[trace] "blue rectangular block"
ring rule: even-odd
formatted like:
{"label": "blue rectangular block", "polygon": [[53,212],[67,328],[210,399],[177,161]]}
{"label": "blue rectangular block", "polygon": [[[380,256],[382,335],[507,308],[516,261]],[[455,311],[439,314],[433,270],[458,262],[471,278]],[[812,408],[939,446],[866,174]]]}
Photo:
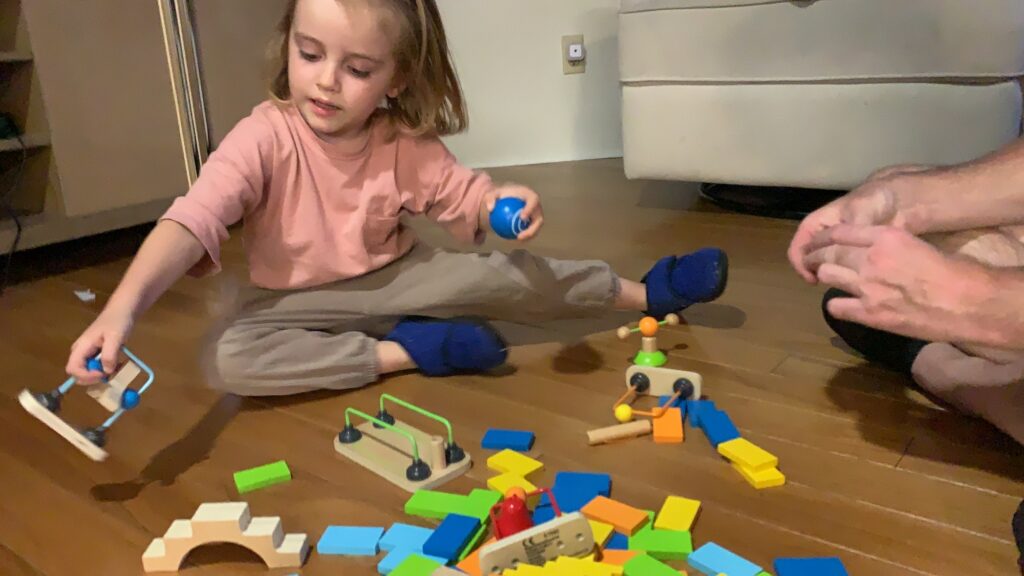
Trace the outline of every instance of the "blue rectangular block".
{"label": "blue rectangular block", "polygon": [[416,551],[421,550],[423,545],[434,531],[427,528],[401,523],[394,523],[384,534],[379,543],[380,550],[389,551],[397,549],[408,549]]}
{"label": "blue rectangular block", "polygon": [[848,576],[848,572],[840,559],[833,557],[826,558],[779,558],[774,561],[774,568],[777,576]]}
{"label": "blue rectangular block", "polygon": [[718,444],[741,437],[740,434],[726,413],[720,410],[710,410],[704,409],[701,414],[700,419],[700,425],[712,446],[717,448]]}
{"label": "blue rectangular block", "polygon": [[700,418],[701,414],[708,410],[714,410],[716,407],[714,401],[708,400],[687,400],[686,405],[691,427],[701,427]]}
{"label": "blue rectangular block", "polygon": [[384,532],[384,528],[378,527],[348,526],[328,526],[316,545],[317,553],[323,555],[340,555],[373,556],[377,555],[379,551],[378,544]]}
{"label": "blue rectangular block", "polygon": [[611,549],[628,550],[629,546],[629,538],[627,535],[617,532],[613,532],[612,536],[606,544],[604,549]]}
{"label": "blue rectangular block", "polygon": [[[563,513],[578,511],[592,500],[599,495],[610,497],[611,489],[611,480],[610,475],[599,473],[564,471],[557,473],[551,490],[558,504],[559,508]],[[545,506],[549,504],[549,499],[547,495],[543,494],[538,505]]]}
{"label": "blue rectangular block", "polygon": [[492,450],[500,450],[507,449],[524,452],[531,449],[535,439],[534,433],[527,431],[496,429],[489,429],[485,434],[482,440],[482,448]]}
{"label": "blue rectangular block", "polygon": [[709,576],[715,576],[719,574],[726,574],[730,576],[756,576],[762,571],[760,567],[722,547],[712,542],[708,542],[687,556],[687,562],[695,569]]}
{"label": "blue rectangular block", "polygon": [[442,565],[446,565],[448,560],[444,558],[435,557],[424,554],[419,550],[399,548],[388,553],[377,565],[377,569],[380,574],[388,574],[394,570],[397,566],[409,556],[413,554],[417,554],[429,559],[437,562]]}
{"label": "blue rectangular block", "polygon": [[424,554],[437,557],[446,558],[450,561],[458,556],[479,527],[480,519],[456,514],[448,514],[423,545],[422,549]]}
{"label": "blue rectangular block", "polygon": [[[670,407],[676,407],[681,408],[681,411],[685,413],[687,401],[682,398],[677,398]],[[672,396],[668,395],[659,396],[658,406],[660,407],[665,405]]]}
{"label": "blue rectangular block", "polygon": [[549,505],[537,505],[534,510],[532,517],[534,524],[538,525],[551,520],[555,518],[555,514],[553,508]]}

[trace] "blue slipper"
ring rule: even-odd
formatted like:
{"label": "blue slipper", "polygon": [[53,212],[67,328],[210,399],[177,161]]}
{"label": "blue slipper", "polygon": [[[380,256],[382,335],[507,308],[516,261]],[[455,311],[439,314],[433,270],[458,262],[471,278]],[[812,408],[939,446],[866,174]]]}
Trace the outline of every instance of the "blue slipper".
{"label": "blue slipper", "polygon": [[716,248],[704,248],[695,252],[677,257],[669,256],[660,259],[642,279],[646,286],[648,309],[644,313],[659,319],[670,313],[678,312],[694,303],[707,302],[717,299],[725,290],[728,277],[728,258],[724,251]]}
{"label": "blue slipper", "polygon": [[472,320],[445,320],[422,317],[406,317],[382,340],[396,342],[403,347],[423,374],[430,376],[443,376],[484,372],[503,364],[507,358],[507,343],[489,324]]}

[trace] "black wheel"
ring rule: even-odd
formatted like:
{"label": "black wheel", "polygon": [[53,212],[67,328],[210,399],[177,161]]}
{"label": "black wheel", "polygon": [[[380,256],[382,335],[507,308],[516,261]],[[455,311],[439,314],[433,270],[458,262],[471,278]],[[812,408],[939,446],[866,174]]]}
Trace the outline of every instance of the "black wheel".
{"label": "black wheel", "polygon": [[446,448],[445,452],[446,462],[450,465],[462,461],[465,457],[465,451],[454,442],[453,442]]}
{"label": "black wheel", "polygon": [[[389,413],[383,409],[377,413],[376,417],[380,420],[385,422],[391,425],[395,425],[395,418]],[[384,427],[374,422],[373,427],[380,429]]]}
{"label": "black wheel", "polygon": [[338,435],[338,438],[341,443],[350,444],[355,442],[361,439],[362,433],[349,423]]}
{"label": "black wheel", "polygon": [[407,469],[406,475],[408,480],[413,481],[421,481],[430,477],[431,473],[431,469],[426,463],[419,459],[415,459],[411,465]]}
{"label": "black wheel", "polygon": [[695,388],[693,384],[689,379],[683,378],[678,378],[673,385],[673,392],[680,393],[680,398],[685,399],[692,397],[695,392]]}
{"label": "black wheel", "polygon": [[86,429],[81,433],[91,442],[98,447],[102,448],[106,444],[105,429],[96,427],[98,428]]}
{"label": "black wheel", "polygon": [[62,396],[59,391],[55,390],[48,393],[37,393],[33,394],[37,401],[53,413],[58,413],[61,407],[61,400]]}

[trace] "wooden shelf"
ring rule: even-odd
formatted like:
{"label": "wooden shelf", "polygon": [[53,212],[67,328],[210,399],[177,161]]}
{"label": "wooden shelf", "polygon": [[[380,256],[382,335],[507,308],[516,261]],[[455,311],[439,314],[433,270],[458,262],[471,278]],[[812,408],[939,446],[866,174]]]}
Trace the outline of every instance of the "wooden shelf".
{"label": "wooden shelf", "polygon": [[[43,134],[26,134],[21,137],[26,149],[30,149],[46,147],[50,144],[48,135]],[[15,138],[0,139],[0,152],[16,151],[20,151],[22,147],[21,143]]]}
{"label": "wooden shelf", "polygon": [[34,59],[30,53],[18,51],[0,51],[0,63],[15,63],[30,62]]}

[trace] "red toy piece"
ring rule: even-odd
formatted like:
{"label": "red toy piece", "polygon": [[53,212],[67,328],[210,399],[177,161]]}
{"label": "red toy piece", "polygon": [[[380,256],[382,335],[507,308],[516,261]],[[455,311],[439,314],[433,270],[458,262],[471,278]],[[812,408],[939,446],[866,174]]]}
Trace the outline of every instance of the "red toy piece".
{"label": "red toy piece", "polygon": [[[492,532],[497,539],[501,539],[525,530],[534,526],[531,512],[527,505],[527,498],[540,494],[547,494],[556,516],[561,516],[560,510],[550,489],[542,488],[527,494],[522,487],[513,487],[507,491],[503,500],[492,507],[490,511],[490,516],[492,523]],[[495,514],[499,509],[501,514]]]}

